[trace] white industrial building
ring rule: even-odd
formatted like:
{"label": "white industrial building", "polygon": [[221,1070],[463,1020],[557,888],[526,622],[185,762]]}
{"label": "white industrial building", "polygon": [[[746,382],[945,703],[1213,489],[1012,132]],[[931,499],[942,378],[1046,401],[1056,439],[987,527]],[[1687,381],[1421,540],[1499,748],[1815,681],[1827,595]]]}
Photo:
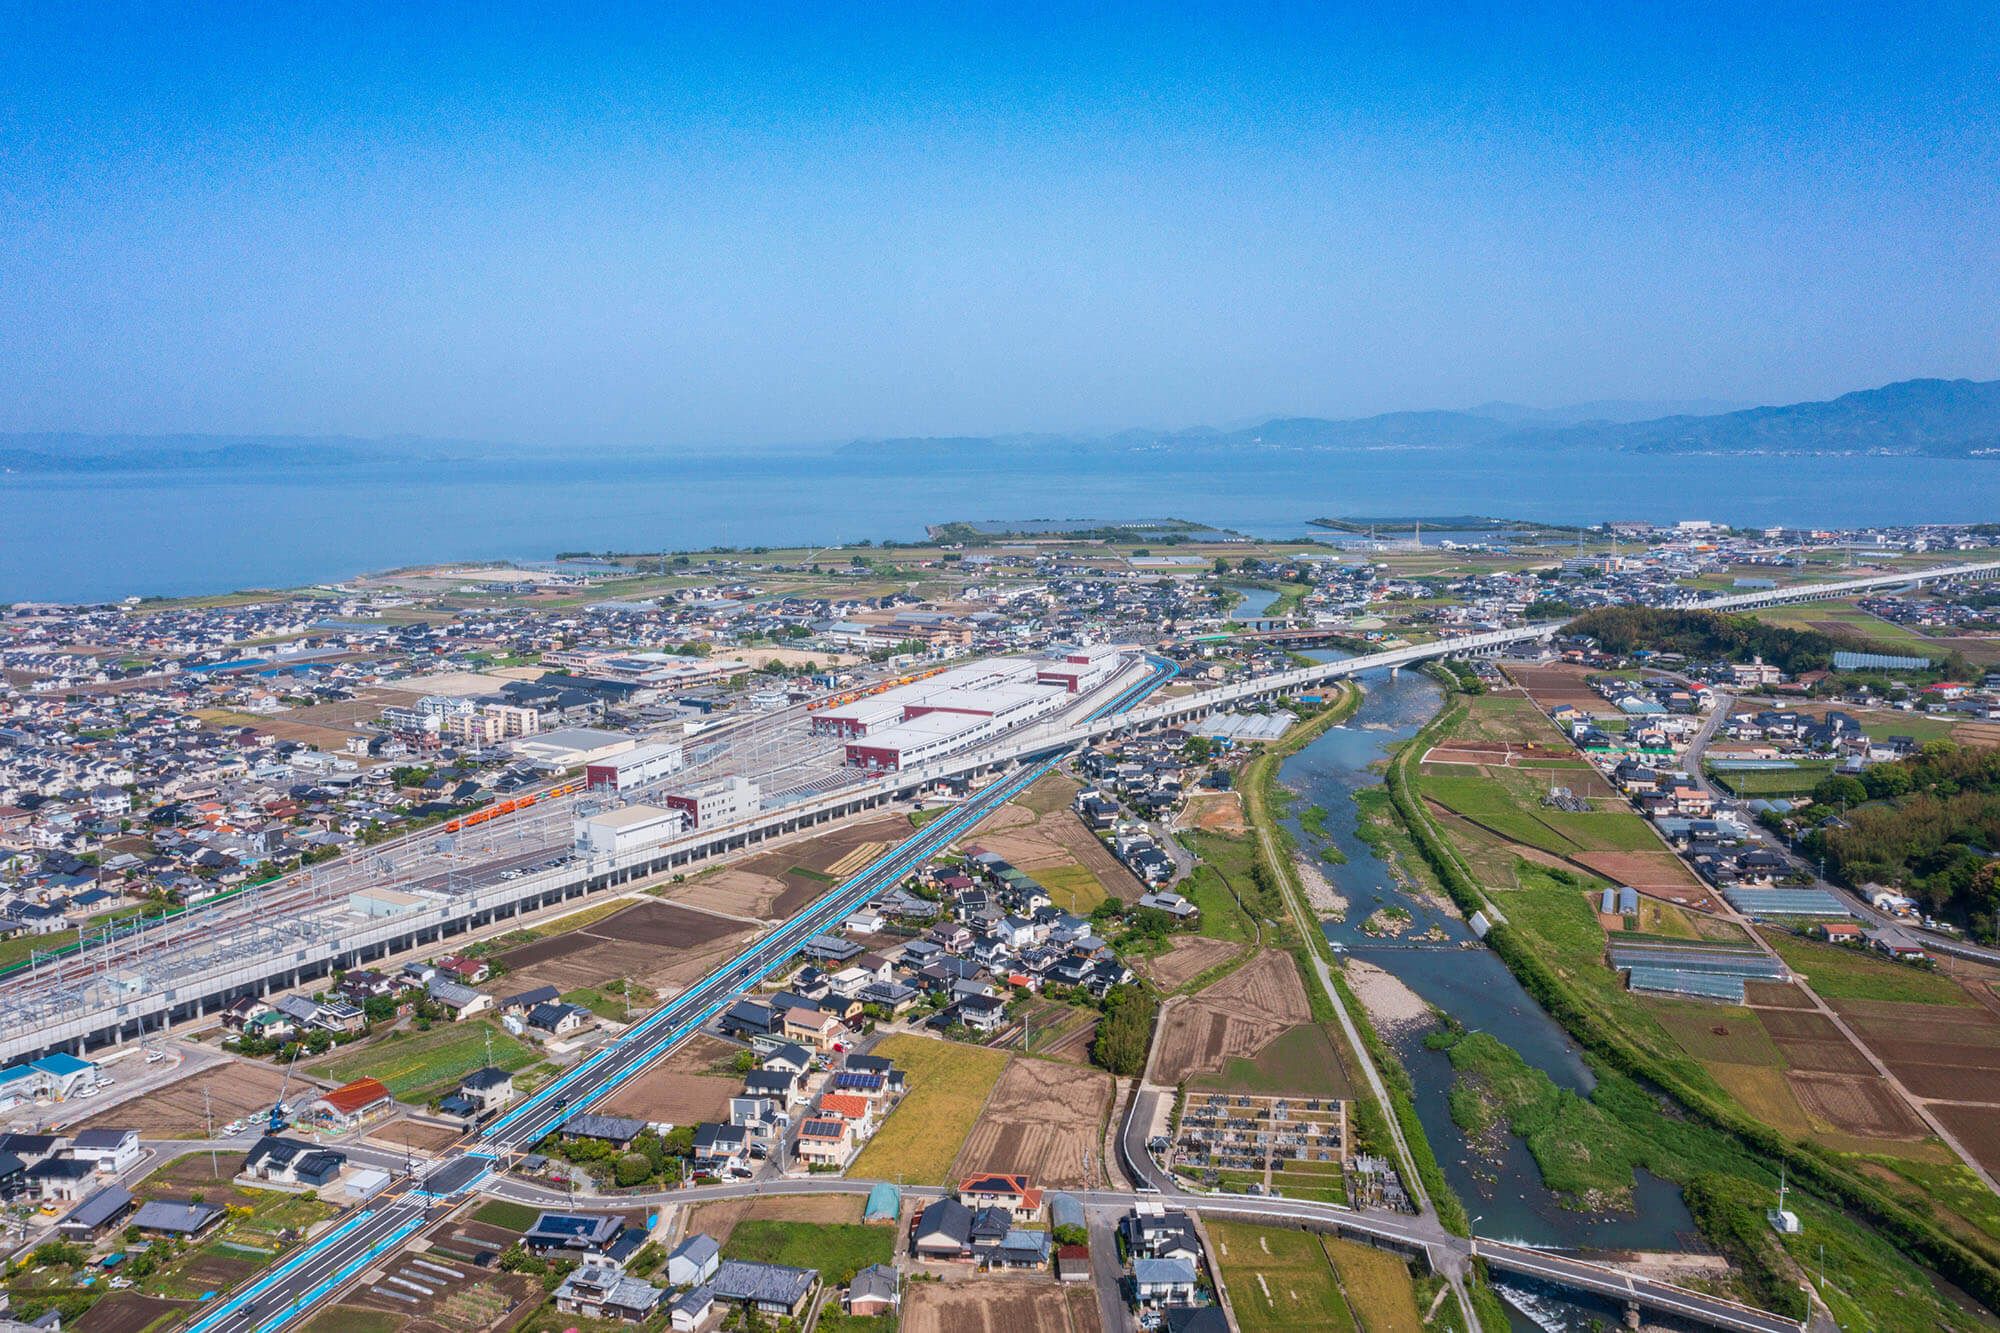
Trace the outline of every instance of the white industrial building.
{"label": "white industrial building", "polygon": [[967,664],[815,715],[811,725],[814,733],[839,737],[846,742],[846,764],[875,771],[894,771],[969,746],[1062,708],[1075,696],[1109,680],[1125,665],[1126,657],[1113,647],[1078,648],[1055,661],[1003,658]]}
{"label": "white industrial building", "polygon": [[1124,655],[1116,648],[1106,644],[1068,651],[1059,659],[1039,665],[1037,676],[1038,682],[1045,685],[1059,685],[1071,694],[1087,692],[1107,680],[1124,665]]}
{"label": "white industrial building", "polygon": [[662,805],[685,814],[691,827],[705,829],[750,818],[759,812],[761,795],[758,784],[741,775],[717,778],[670,792],[662,796]]}
{"label": "white industrial building", "polygon": [[623,791],[649,784],[680,770],[684,765],[682,746],[670,743],[650,743],[600,762],[588,764],[586,768],[586,781],[590,787]]}
{"label": "white industrial building", "polygon": [[632,805],[615,810],[582,817],[575,821],[575,846],[584,855],[610,856],[653,845],[677,837],[688,829],[688,819],[684,811],[645,805]]}
{"label": "white industrial building", "polygon": [[545,770],[556,771],[602,763],[636,748],[638,743],[633,736],[607,730],[588,728],[562,728],[509,742],[509,750]]}

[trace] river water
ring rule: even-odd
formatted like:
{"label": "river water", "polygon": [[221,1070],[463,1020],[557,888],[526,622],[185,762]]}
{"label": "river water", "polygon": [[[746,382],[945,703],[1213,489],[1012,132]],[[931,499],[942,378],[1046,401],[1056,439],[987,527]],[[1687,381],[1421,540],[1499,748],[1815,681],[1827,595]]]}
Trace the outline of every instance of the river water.
{"label": "river water", "polygon": [[[1358,835],[1358,810],[1351,795],[1382,782],[1371,766],[1385,758],[1391,746],[1412,736],[1442,705],[1440,686],[1421,672],[1376,672],[1363,678],[1364,702],[1346,724],[1329,730],[1283,763],[1279,779],[1300,797],[1286,822],[1309,856],[1329,842],[1346,857],[1345,863],[1321,868],[1349,904],[1345,920],[1323,927],[1329,940],[1395,976],[1429,1004],[1474,1030],[1490,1032],[1561,1086],[1586,1094],[1594,1082],[1576,1044],[1522,988],[1497,956],[1485,948],[1462,948],[1472,937],[1469,927],[1436,904],[1404,892],[1389,868]],[[1564,1208],[1546,1188],[1524,1143],[1509,1134],[1495,1151],[1471,1152],[1448,1110],[1453,1070],[1446,1055],[1425,1048],[1420,1031],[1390,1038],[1415,1084],[1417,1110],[1448,1182],[1475,1220],[1475,1232],[1491,1238],[1572,1250],[1609,1249],[1683,1249],[1697,1229],[1673,1183],[1641,1172],[1631,1213],[1583,1213]],[[1359,928],[1373,912],[1399,906],[1415,919],[1405,938],[1438,930],[1443,942],[1401,942],[1377,939]],[[1604,1309],[1559,1305],[1537,1292],[1546,1327],[1584,1327],[1605,1315]],[[1297,817],[1311,804],[1327,811],[1322,838],[1300,828]],[[1329,661],[1341,654],[1316,652],[1310,655]]]}

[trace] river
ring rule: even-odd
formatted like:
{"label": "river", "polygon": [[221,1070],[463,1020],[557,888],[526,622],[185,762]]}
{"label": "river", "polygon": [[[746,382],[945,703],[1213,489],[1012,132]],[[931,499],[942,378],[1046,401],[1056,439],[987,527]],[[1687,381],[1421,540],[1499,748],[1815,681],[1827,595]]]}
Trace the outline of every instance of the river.
{"label": "river", "polygon": [[[1329,842],[1347,858],[1343,865],[1323,865],[1325,875],[1349,903],[1345,920],[1324,925],[1329,940],[1395,976],[1429,1004],[1472,1029],[1491,1033],[1560,1085],[1587,1094],[1594,1080],[1577,1046],[1488,949],[1459,947],[1472,938],[1468,926],[1438,905],[1405,892],[1375,850],[1359,836],[1354,791],[1381,785],[1374,766],[1436,713],[1442,702],[1440,686],[1423,672],[1376,673],[1364,677],[1364,702],[1346,724],[1329,730],[1283,763],[1279,780],[1300,797],[1286,821],[1307,855]],[[1390,1038],[1415,1084],[1417,1110],[1448,1182],[1474,1219],[1476,1233],[1498,1239],[1573,1250],[1610,1249],[1674,1250],[1684,1248],[1697,1231],[1675,1184],[1641,1172],[1631,1213],[1582,1213],[1562,1207],[1546,1188],[1523,1142],[1508,1135],[1497,1152],[1471,1153],[1448,1109],[1453,1070],[1446,1054],[1425,1048],[1420,1031]],[[1408,943],[1380,940],[1360,928],[1372,913],[1384,907],[1402,908],[1415,918],[1408,936],[1440,931],[1443,943]],[[1548,1327],[1585,1327],[1605,1309],[1558,1305],[1538,1293]],[[1311,804],[1326,810],[1323,835],[1309,834],[1297,822]],[[1341,654],[1315,651],[1314,657],[1330,661]]]}
{"label": "river", "polygon": [[1229,585],[1228,591],[1236,594],[1239,600],[1234,603],[1229,613],[1231,619],[1239,621],[1261,620],[1281,594],[1277,590],[1251,586]]}

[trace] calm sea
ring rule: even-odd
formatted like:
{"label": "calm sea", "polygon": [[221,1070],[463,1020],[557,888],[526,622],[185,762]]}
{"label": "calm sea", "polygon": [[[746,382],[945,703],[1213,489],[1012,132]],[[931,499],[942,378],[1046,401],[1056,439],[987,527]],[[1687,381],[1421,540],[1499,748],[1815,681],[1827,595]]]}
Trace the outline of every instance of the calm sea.
{"label": "calm sea", "polygon": [[204,472],[0,476],[0,600],[95,600],[306,584],[415,563],[461,559],[545,558],[561,550],[660,550],[921,538],[925,524],[954,519],[1193,518],[1266,536],[1298,535],[1315,515],[1481,514],[1588,523],[1611,518],[1836,524],[2000,520],[2000,463],[1879,458],[1731,459],[1620,455],[1584,462],[1451,451],[1373,451],[1309,456],[1257,456],[1223,466],[1154,455],[1027,464],[999,455],[912,468],[862,458],[806,455],[627,459],[576,453],[472,465]]}

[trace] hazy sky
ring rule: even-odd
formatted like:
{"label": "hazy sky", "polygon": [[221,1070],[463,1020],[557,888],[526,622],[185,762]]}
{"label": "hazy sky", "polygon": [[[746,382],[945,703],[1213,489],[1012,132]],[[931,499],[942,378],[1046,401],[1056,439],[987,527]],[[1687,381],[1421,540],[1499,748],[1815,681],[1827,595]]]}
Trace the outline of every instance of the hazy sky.
{"label": "hazy sky", "polygon": [[648,5],[582,22],[559,6],[135,6],[8,3],[0,13],[0,430],[411,433],[565,444],[733,444],[899,434],[1237,423],[1269,413],[1351,414],[1505,399],[1543,405],[1612,397],[1792,401],[1917,375],[2000,376],[2000,25],[1991,6],[1575,5],[1510,14],[1446,5],[1101,11],[1009,4],[933,18],[899,6]]}

